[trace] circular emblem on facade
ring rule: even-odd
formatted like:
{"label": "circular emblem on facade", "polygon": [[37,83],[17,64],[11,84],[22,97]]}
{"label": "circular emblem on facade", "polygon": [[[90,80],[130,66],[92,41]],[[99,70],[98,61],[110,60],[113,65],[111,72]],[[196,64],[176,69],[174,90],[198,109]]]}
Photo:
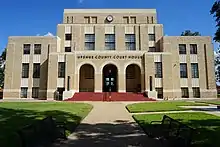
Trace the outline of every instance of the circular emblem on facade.
{"label": "circular emblem on facade", "polygon": [[112,15],[108,15],[106,18],[106,19],[108,22],[112,22],[113,20],[113,16]]}

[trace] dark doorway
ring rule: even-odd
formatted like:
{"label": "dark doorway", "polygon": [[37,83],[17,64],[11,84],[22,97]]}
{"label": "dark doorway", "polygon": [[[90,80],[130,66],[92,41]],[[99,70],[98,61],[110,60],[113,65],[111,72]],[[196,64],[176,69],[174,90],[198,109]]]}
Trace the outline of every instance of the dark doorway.
{"label": "dark doorway", "polygon": [[118,84],[117,86],[118,82],[117,83],[118,78],[117,80],[118,71],[116,66],[111,64],[106,65],[103,69],[103,92],[117,92],[118,90]]}
{"label": "dark doorway", "polygon": [[56,100],[58,100],[62,101],[63,97],[63,93],[65,90],[66,89],[62,87],[58,87],[57,89],[58,95]]}

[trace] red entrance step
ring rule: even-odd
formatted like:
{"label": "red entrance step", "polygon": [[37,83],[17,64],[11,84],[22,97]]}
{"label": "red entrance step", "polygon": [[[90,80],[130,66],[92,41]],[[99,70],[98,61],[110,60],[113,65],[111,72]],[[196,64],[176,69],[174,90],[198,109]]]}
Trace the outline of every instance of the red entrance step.
{"label": "red entrance step", "polygon": [[155,101],[154,99],[145,97],[144,98],[143,94],[131,93],[126,93],[112,92],[111,94],[111,98],[109,98],[108,93],[104,93],[86,92],[78,92],[73,95],[73,97],[66,100],[64,101]]}

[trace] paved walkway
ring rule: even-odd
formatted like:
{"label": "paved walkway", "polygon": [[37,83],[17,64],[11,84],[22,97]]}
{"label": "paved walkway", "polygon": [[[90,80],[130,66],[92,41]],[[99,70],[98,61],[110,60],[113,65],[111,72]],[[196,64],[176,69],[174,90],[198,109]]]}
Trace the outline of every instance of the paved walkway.
{"label": "paved walkway", "polygon": [[132,117],[125,108],[125,103],[119,102],[110,102],[112,103],[104,102],[90,102],[94,107],[93,109],[77,128],[75,132],[68,137],[68,141],[64,144],[59,146],[64,147],[153,147],[158,146],[158,141],[153,140],[148,138],[139,126],[135,122]]}

